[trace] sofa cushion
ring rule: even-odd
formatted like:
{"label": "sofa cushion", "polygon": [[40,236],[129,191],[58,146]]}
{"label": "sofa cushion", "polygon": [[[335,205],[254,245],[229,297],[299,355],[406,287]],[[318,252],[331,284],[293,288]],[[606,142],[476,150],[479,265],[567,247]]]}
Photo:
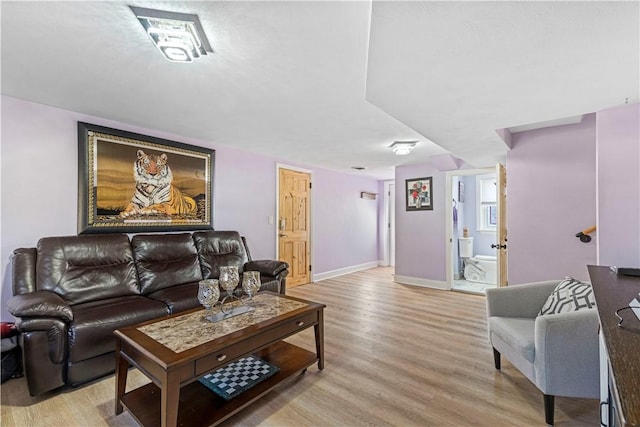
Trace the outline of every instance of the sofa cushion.
{"label": "sofa cushion", "polygon": [[504,317],[491,316],[489,319],[489,330],[516,351],[532,363],[534,362],[535,352],[535,318],[526,318]]}
{"label": "sofa cushion", "polygon": [[202,276],[197,253],[191,234],[184,233],[178,234],[137,235],[132,238],[131,243],[138,271],[141,293],[148,294],[169,287],[202,280]]}
{"label": "sofa cushion", "polygon": [[583,309],[595,308],[596,304],[591,284],[582,282],[571,277],[565,277],[556,287],[540,310],[539,315],[543,315],[556,314],[577,311]]}
{"label": "sofa cushion", "polygon": [[69,328],[69,362],[77,362],[115,350],[115,337],[113,333],[116,329],[160,317],[169,315],[167,307],[163,302],[140,296],[129,296],[78,304],[73,307],[74,321]]}
{"label": "sofa cushion", "polygon": [[36,271],[37,289],[55,292],[71,305],[102,299],[139,294],[135,264],[128,237],[124,234],[104,235],[49,237],[40,239],[37,246],[37,258]]}
{"label": "sofa cushion", "polygon": [[198,282],[191,283],[165,288],[146,295],[149,298],[161,301],[168,307],[170,313],[173,314],[201,306],[198,300],[198,292],[199,286]]}
{"label": "sofa cushion", "polygon": [[243,271],[244,264],[248,261],[247,255],[241,238],[238,232],[232,231],[207,231],[203,232],[194,232],[193,236],[199,255],[203,278],[219,278],[219,270],[221,266],[237,266],[240,273]]}

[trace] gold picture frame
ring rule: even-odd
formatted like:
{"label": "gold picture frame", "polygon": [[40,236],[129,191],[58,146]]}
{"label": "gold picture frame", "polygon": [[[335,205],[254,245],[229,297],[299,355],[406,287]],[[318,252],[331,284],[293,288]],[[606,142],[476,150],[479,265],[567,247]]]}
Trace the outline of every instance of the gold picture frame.
{"label": "gold picture frame", "polygon": [[213,185],[215,150],[82,122],[78,122],[78,234],[123,232],[128,233],[213,229]]}

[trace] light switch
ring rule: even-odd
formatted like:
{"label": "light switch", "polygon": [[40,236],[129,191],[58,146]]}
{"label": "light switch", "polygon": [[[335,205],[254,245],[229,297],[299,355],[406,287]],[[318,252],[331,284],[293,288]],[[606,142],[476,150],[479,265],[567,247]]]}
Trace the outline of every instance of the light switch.
{"label": "light switch", "polygon": [[273,225],[274,223],[274,216],[270,216],[272,215],[268,216],[268,223],[269,225]]}

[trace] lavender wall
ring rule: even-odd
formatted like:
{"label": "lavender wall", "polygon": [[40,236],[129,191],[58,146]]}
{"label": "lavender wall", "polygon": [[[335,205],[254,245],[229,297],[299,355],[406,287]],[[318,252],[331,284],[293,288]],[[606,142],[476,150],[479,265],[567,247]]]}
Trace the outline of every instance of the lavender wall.
{"label": "lavender wall", "polygon": [[606,110],[597,113],[598,211],[598,264],[609,265],[640,267],[640,103]]}
{"label": "lavender wall", "polygon": [[[11,276],[10,257],[13,250],[19,247],[34,247],[40,237],[58,235],[73,235],[77,233],[77,120],[216,149],[214,211],[214,227],[219,230],[228,229],[237,230],[248,237],[253,258],[271,258],[275,256],[275,225],[268,224],[268,217],[276,214],[276,159],[225,147],[217,147],[213,142],[193,139],[142,128],[3,96],[1,97],[2,181],[1,227],[2,305],[0,316],[4,321],[11,318],[6,311],[6,301],[11,295]],[[294,164],[312,170],[314,182],[312,197],[313,220],[312,239],[313,256],[316,263],[314,274],[377,261],[378,205],[380,198],[375,201],[359,199],[360,191],[378,192],[378,181]]]}
{"label": "lavender wall", "polygon": [[[313,274],[336,270],[336,267],[355,266],[378,260],[378,204],[384,202],[378,197],[374,200],[363,199],[359,197],[362,191],[378,193],[378,182],[367,178],[355,177],[345,180],[345,176],[324,170],[315,170],[313,176],[313,240],[314,248],[319,247],[328,249],[321,252],[316,249],[313,259]],[[345,259],[350,261],[345,265]]]}
{"label": "lavender wall", "polygon": [[[216,147],[216,153],[215,175],[214,190],[215,196],[214,215],[214,228],[220,230],[237,230],[247,238],[252,257],[256,259],[272,258],[275,254],[276,248],[276,236],[275,225],[269,225],[269,216],[273,216],[275,224],[276,206],[276,173],[275,160],[239,150]],[[203,141],[191,141],[195,145],[202,145]]]}
{"label": "lavender wall", "polygon": [[[445,211],[446,187],[445,174],[427,164],[396,167],[396,182],[396,266],[395,271],[396,275],[439,281],[446,281]],[[405,208],[406,200],[405,179],[433,176],[433,203],[434,209],[430,211],[413,211],[407,212]]]}
{"label": "lavender wall", "polygon": [[595,113],[584,116],[583,123],[535,130],[514,134],[512,150],[507,153],[508,255],[508,275],[509,285],[558,278],[570,275],[579,279],[588,280],[586,265],[596,263],[596,240],[588,244],[582,243],[574,236],[577,232],[596,224]]}

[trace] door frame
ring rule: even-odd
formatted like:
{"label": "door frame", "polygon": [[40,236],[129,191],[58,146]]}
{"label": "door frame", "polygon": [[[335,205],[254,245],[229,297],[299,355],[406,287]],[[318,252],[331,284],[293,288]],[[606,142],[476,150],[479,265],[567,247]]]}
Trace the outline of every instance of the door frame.
{"label": "door frame", "polygon": [[383,181],[384,185],[384,198],[383,196],[384,204],[383,227],[383,258],[382,265],[387,266],[391,266],[391,227],[395,227],[395,215],[394,218],[393,224],[391,224],[390,212],[391,206],[395,206],[395,199],[392,200],[390,196],[390,185],[396,185],[396,180]]}
{"label": "door frame", "polygon": [[496,166],[496,183],[497,187],[496,191],[497,215],[497,238],[496,242],[498,245],[496,256],[497,256],[497,287],[504,287],[508,285],[508,257],[507,242],[508,238],[507,221],[507,209],[508,205],[507,200],[507,184],[506,165],[499,163]]}
{"label": "door frame", "polygon": [[[448,171],[445,173],[446,179],[446,198],[447,202],[445,204],[446,209],[445,218],[445,231],[446,255],[445,259],[446,271],[446,289],[449,290],[453,289],[453,260],[452,256],[453,246],[453,204],[450,196],[453,191],[453,176],[473,176],[490,174],[496,172],[496,167],[488,167],[488,168]],[[496,229],[496,238],[497,240],[498,233]]]}
{"label": "door frame", "polygon": [[[280,195],[279,190],[280,186],[279,179],[281,169],[285,169],[310,174],[310,182],[313,183],[314,174],[312,170],[307,169],[282,163],[276,163],[276,186],[275,191],[276,195],[275,202],[275,216],[274,227],[275,249],[275,260],[279,259],[279,215]],[[313,188],[311,188],[309,198],[311,206],[309,210],[309,216],[308,220],[309,228],[309,262],[312,267],[312,270],[309,278],[311,283],[315,283],[314,277],[315,273],[313,269],[315,264],[314,260],[313,239],[313,217],[314,195]]]}

